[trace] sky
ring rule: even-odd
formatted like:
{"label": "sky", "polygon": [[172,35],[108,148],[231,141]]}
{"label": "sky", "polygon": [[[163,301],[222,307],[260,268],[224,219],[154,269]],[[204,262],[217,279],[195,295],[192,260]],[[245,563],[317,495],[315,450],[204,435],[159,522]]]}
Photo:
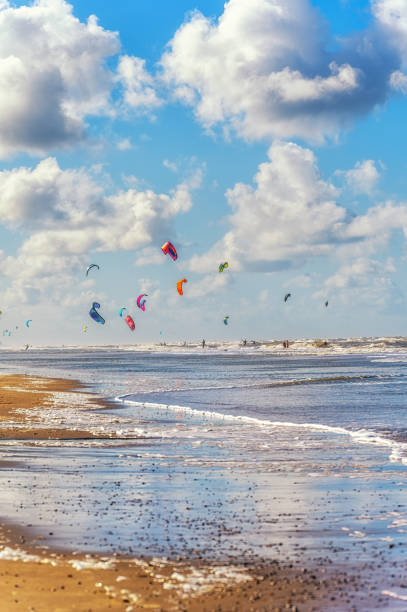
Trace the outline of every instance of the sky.
{"label": "sky", "polygon": [[[95,0],[38,0],[32,3],[0,1],[0,338],[3,346],[82,344],[128,344],[144,342],[253,339],[407,335],[406,243],[407,217],[406,95],[407,91],[407,1],[398,0],[191,0],[142,2],[133,0],[105,3]],[[179,252],[176,263],[160,250],[163,243],[170,240]],[[94,301],[107,324],[97,324],[88,315]],[[134,333],[119,316],[121,306],[135,319]],[[136,298],[147,293],[145,312],[137,308]],[[176,282],[185,277],[184,296],[177,295]],[[227,260],[228,268],[219,274],[218,265]],[[85,274],[91,262],[100,267]]]}

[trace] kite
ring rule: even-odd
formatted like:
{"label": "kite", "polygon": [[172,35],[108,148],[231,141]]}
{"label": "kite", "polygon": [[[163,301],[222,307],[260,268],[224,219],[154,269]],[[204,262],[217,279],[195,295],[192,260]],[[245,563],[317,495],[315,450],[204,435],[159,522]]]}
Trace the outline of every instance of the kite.
{"label": "kite", "polygon": [[86,276],[88,276],[89,271],[93,268],[97,268],[99,270],[100,268],[98,264],[92,264],[90,265],[89,265],[86,271]]}
{"label": "kite", "polygon": [[29,327],[29,323],[33,320],[30,319],[26,321],[26,326]]}
{"label": "kite", "polygon": [[229,316],[225,316],[223,321],[225,325],[228,325],[228,319],[230,318]]}
{"label": "kite", "polygon": [[325,300],[325,305],[324,303],[325,307],[328,307],[328,303],[330,302],[326,301]]}
{"label": "kite", "polygon": [[127,315],[125,319],[126,322],[129,327],[133,332],[135,328],[135,324],[134,321],[130,315]]}
{"label": "kite", "polygon": [[145,306],[146,300],[141,298],[149,295],[147,294],[140,294],[137,299],[137,306],[144,311],[145,311]]}
{"label": "kite", "polygon": [[292,297],[291,296],[291,293],[287,293],[284,298],[284,302],[287,302],[288,298]]}
{"label": "kite", "polygon": [[87,332],[87,327],[85,327],[87,326],[83,327],[83,332]]}
{"label": "kite", "polygon": [[228,262],[224,262],[219,265],[219,272],[223,272],[224,269],[228,268]]}
{"label": "kite", "polygon": [[183,290],[182,286],[184,282],[188,282],[186,278],[183,278],[177,282],[177,289],[179,294],[182,295],[183,295]]}
{"label": "kite", "polygon": [[123,311],[128,309],[124,308],[126,307],[122,307],[121,309],[120,307],[119,314],[121,318],[123,315]]}
{"label": "kite", "polygon": [[161,248],[164,254],[169,254],[171,258],[175,261],[178,257],[177,252],[174,246],[168,241],[166,242],[165,242]]}
{"label": "kite", "polygon": [[96,302],[93,302],[92,306],[89,312],[89,314],[93,320],[94,320],[98,323],[103,324],[105,324],[105,319],[98,313],[96,309],[100,308],[100,304]]}

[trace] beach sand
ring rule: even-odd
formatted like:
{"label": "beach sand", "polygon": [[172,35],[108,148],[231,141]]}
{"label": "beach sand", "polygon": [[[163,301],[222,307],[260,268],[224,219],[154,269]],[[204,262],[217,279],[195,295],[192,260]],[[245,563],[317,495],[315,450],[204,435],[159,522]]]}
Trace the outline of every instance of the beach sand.
{"label": "beach sand", "polygon": [[[357,566],[353,568],[336,566],[327,557],[312,566],[305,560],[276,559],[255,563],[208,563],[203,560],[142,558],[126,557],[109,549],[104,556],[100,554],[85,554],[80,550],[69,552],[53,549],[49,538],[46,542],[28,526],[15,524],[14,516],[2,516],[0,534],[0,587],[2,612],[11,610],[60,611],[76,610],[85,611],[122,610],[129,612],[139,610],[236,611],[260,611],[363,610],[386,609],[379,595],[374,595],[366,575],[360,575]],[[109,405],[84,393],[77,382],[18,375],[0,377],[0,439],[7,440],[70,439],[83,439],[96,438],[90,431],[75,429],[64,429],[63,424],[49,428],[39,425],[38,411],[55,405],[57,394],[76,393],[79,407],[83,393],[84,410],[105,408]],[[0,460],[0,468],[13,477],[13,462]]]}

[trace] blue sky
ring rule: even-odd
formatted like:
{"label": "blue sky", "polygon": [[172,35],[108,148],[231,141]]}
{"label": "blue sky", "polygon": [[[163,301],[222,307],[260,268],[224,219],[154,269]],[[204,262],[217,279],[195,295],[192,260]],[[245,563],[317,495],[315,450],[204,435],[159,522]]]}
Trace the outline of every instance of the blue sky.
{"label": "blue sky", "polygon": [[[0,307],[4,346],[32,344],[93,344],[212,339],[322,337],[372,335],[406,335],[406,260],[407,204],[406,115],[407,7],[396,0],[347,1],[272,0],[138,3],[130,0],[114,4],[89,1],[40,0],[33,3],[0,1]],[[159,249],[165,239],[175,243],[180,257],[175,263]],[[97,325],[88,314],[93,301],[99,301],[106,325]],[[117,313],[125,305],[137,326],[132,334]],[[136,308],[138,294],[148,293],[146,312]],[[188,278],[182,298],[176,291],[176,281]],[[89,263],[98,263],[101,269],[84,276]],[[219,275],[218,264],[229,260],[229,268]],[[287,291],[293,295],[285,305],[283,298]]]}

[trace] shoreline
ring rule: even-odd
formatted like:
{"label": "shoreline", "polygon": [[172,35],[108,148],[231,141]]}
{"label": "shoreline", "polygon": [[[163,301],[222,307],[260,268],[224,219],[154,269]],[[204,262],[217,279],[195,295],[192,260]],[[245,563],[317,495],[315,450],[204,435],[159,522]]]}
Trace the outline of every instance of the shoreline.
{"label": "shoreline", "polygon": [[47,378],[40,376],[31,376],[23,374],[0,374],[0,440],[38,440],[99,439],[97,435],[86,429],[63,427],[44,427],[41,421],[41,412],[51,407],[62,408],[69,400],[65,399],[64,394],[74,394],[78,399],[83,401],[83,406],[79,409],[85,411],[100,411],[117,407],[115,403],[97,396],[87,391],[82,390],[86,387],[80,381],[68,379],[54,378]]}
{"label": "shoreline", "polygon": [[[120,610],[128,612],[145,609],[203,611],[288,610],[306,612],[314,610],[363,610],[384,608],[388,598],[383,599],[379,593],[372,593],[365,576],[359,575],[358,568],[335,564],[327,557],[311,563],[306,557],[283,561],[278,559],[248,563],[224,562],[207,562],[203,559],[183,559],[173,560],[128,556],[110,549],[108,554],[86,554],[82,551],[64,552],[52,546],[52,532],[46,540],[29,527],[10,522],[3,516],[0,532],[0,587],[3,597],[3,610]],[[0,375],[0,445],[8,440],[21,440],[26,443],[39,440],[98,439],[95,434],[85,429],[64,428],[62,422],[56,427],[44,427],[40,417],[41,411],[72,401],[72,393],[78,398],[75,404],[79,411],[99,411],[114,405],[83,390],[84,386],[77,381],[21,375]],[[24,460],[16,462],[1,458],[0,469],[12,471],[15,466],[24,467]]]}

